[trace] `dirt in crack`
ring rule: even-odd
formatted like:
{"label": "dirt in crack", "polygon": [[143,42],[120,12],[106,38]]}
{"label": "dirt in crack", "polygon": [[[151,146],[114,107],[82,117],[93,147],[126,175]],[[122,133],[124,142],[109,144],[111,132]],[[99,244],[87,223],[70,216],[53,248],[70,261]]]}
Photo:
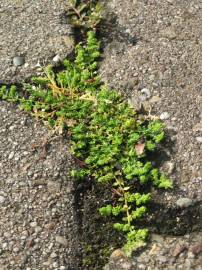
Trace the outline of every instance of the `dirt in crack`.
{"label": "dirt in crack", "polygon": [[92,269],[101,270],[107,262],[112,251],[120,246],[120,242],[123,242],[123,236],[118,234],[112,227],[112,220],[108,219],[103,219],[98,212],[98,208],[105,203],[110,201],[111,195],[110,190],[97,183],[88,182],[88,184],[79,184],[75,189],[75,204],[74,202],[77,222],[78,224],[78,231],[80,243],[81,244],[80,269],[85,270],[90,270]]}

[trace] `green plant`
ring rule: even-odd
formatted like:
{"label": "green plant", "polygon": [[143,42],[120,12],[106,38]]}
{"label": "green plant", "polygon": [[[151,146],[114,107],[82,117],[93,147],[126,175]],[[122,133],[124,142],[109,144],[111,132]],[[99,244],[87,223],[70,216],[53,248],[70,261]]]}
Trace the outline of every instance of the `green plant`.
{"label": "green plant", "polygon": [[[88,31],[86,43],[79,43],[75,49],[75,57],[73,61],[65,60],[63,64],[63,71],[56,73],[51,66],[45,68],[45,77],[33,77],[33,84],[24,84],[24,97],[17,96],[14,86],[9,90],[2,86],[0,90],[0,98],[12,101],[18,101],[21,108],[41,119],[51,127],[61,132],[67,132],[71,137],[71,151],[79,162],[80,168],[72,171],[72,176],[80,181],[84,181],[88,177],[92,177],[96,181],[101,183],[112,190],[112,203],[102,207],[98,210],[102,216],[113,216],[115,229],[124,233],[126,240],[124,247],[125,252],[129,255],[137,248],[144,245],[148,234],[147,229],[138,229],[135,225],[136,220],[140,219],[147,211],[146,204],[150,201],[151,195],[138,192],[144,186],[154,185],[159,188],[167,189],[172,187],[172,183],[162,174],[157,169],[152,167],[152,163],[148,159],[148,153],[155,150],[159,143],[163,140],[165,136],[162,123],[157,120],[150,121],[146,119],[142,121],[120,94],[107,88],[101,83],[98,72],[98,60],[100,56],[100,45],[95,36],[95,31]],[[75,6],[81,8],[77,1],[71,1]]]}
{"label": "green plant", "polygon": [[14,102],[18,101],[18,94],[15,86],[14,85],[9,88],[3,85],[0,89],[0,99],[5,100],[12,102]]}
{"label": "green plant", "polygon": [[80,0],[72,0],[68,1],[70,2],[67,14],[69,21],[70,24],[77,28],[84,30],[96,29],[96,28],[100,22],[102,17],[102,7],[100,3],[96,0],[78,1]]}

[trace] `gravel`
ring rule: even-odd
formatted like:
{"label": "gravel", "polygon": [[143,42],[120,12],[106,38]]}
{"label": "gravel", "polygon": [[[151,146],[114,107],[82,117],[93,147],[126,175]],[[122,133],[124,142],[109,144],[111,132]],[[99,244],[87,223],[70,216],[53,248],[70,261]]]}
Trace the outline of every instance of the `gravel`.
{"label": "gravel", "polygon": [[[159,1],[155,0],[149,1],[144,0],[138,1],[134,0],[128,1],[111,0],[106,3],[106,25],[111,23],[111,27],[101,29],[104,57],[100,67],[103,79],[108,85],[124,93],[133,107],[142,111],[142,107],[148,112],[150,117],[159,118],[166,123],[167,139],[163,149],[158,154],[157,164],[163,168],[165,162],[170,162],[175,165],[172,174],[168,165],[165,172],[169,174],[176,188],[172,197],[169,193],[162,195],[162,203],[175,205],[176,200],[180,197],[187,197],[201,203],[202,193],[201,147],[200,138],[202,133],[201,110],[201,87],[202,81],[201,58],[201,28],[202,4],[200,0],[182,1],[169,1],[165,0]],[[145,101],[141,99],[142,89],[149,89],[149,98]]]}
{"label": "gravel", "polygon": [[[202,33],[201,28],[202,4],[201,0],[190,0],[180,1],[164,0],[160,1],[156,0],[133,0],[127,1],[111,0],[106,3],[105,24],[110,26],[101,28],[104,56],[100,68],[104,82],[112,88],[122,92],[127,98],[129,102],[135,109],[145,113],[151,118],[160,118],[166,125],[167,138],[163,148],[159,150],[156,163],[172,179],[175,189],[170,192],[153,192],[154,208],[154,217],[151,222],[156,222],[157,232],[181,235],[186,234],[192,242],[193,235],[189,232],[196,230],[196,241],[200,239],[199,235],[202,230],[201,213],[202,184],[201,147],[202,126],[201,117],[201,90],[202,80],[201,57],[201,39]],[[169,260],[164,263],[164,258],[159,262],[156,255],[151,259],[147,256],[148,250],[143,253],[144,261],[139,260],[134,269],[139,269],[139,264],[143,265],[148,269],[201,269],[201,256],[195,266],[195,258],[187,252],[185,258],[179,258],[176,262],[168,259],[169,258],[165,242],[158,251],[166,254],[160,254]],[[149,89],[149,96],[142,92],[143,89]],[[178,242],[172,235],[170,241]],[[180,240],[187,239],[183,235]],[[193,217],[198,215],[197,220]]]}
{"label": "gravel", "polygon": [[[140,109],[140,103],[148,109],[151,109],[151,115],[161,118],[166,124],[169,141],[167,145],[166,156],[161,156],[162,161],[174,161],[175,165],[175,172],[172,176],[173,181],[178,185],[181,192],[188,197],[196,199],[200,201],[202,196],[201,190],[202,172],[201,167],[201,138],[202,134],[201,109],[201,90],[202,80],[201,57],[201,28],[202,4],[200,0],[170,1],[165,0],[159,1],[155,0],[149,1],[143,0],[137,1],[135,0],[127,1],[112,0],[107,2],[106,22],[112,27],[106,27],[101,30],[104,52],[104,56],[101,66],[102,77],[105,82],[112,87],[121,91],[130,99],[131,103],[135,108]],[[149,100],[143,101],[139,100],[143,88],[149,89],[151,97]],[[137,41],[132,43],[131,39]]]}
{"label": "gravel", "polygon": [[73,162],[68,150],[68,142],[64,140],[61,136],[51,135],[49,131],[40,123],[35,121],[26,114],[20,111],[13,105],[0,101],[0,206],[0,213],[1,217],[0,224],[0,269],[30,269],[34,270],[45,269],[79,269],[79,250],[80,246],[77,220],[75,206],[74,189],[72,180],[68,175],[68,171],[71,167]]}
{"label": "gravel", "polygon": [[[106,17],[100,30],[104,52],[100,68],[103,80],[112,87],[122,91],[132,106],[141,111],[149,111],[148,117],[160,118],[167,126],[165,147],[161,149],[155,162],[168,174],[174,183],[175,189],[170,192],[152,191],[154,212],[150,214],[151,230],[157,233],[152,235],[149,245],[144,251],[136,254],[130,260],[120,251],[110,257],[109,264],[105,266],[105,270],[138,269],[154,270],[165,269],[192,269],[201,270],[202,261],[201,256],[202,249],[201,206],[202,191],[201,150],[202,125],[201,118],[201,82],[202,77],[200,49],[201,45],[201,26],[202,4],[200,0],[175,1],[171,0],[127,0],[106,0]],[[60,269],[75,270],[80,269],[80,251],[81,230],[91,233],[97,226],[102,229],[103,224],[92,223],[88,213],[97,208],[93,204],[89,207],[91,196],[84,205],[83,224],[78,219],[74,185],[68,173],[74,162],[68,150],[68,143],[62,136],[50,135],[50,131],[41,124],[20,111],[15,106],[0,102],[0,229],[0,269],[25,269],[29,270],[52,269]],[[4,82],[9,83],[23,80],[34,74],[40,74],[44,65],[51,63],[57,65],[72,51],[74,43],[65,15],[67,4],[65,0],[54,1],[2,0],[0,4],[0,12],[1,16],[0,27],[1,38],[0,43],[0,83]],[[159,234],[164,232],[168,235]]]}
{"label": "gravel", "polygon": [[67,0],[43,0],[39,1],[31,0],[0,0],[0,37],[1,35],[0,44],[0,81],[8,83],[12,82],[21,81],[35,74],[40,74],[42,67],[47,64],[58,64],[58,58],[63,59],[72,52],[74,43],[73,39],[69,34],[71,30],[67,23],[65,14],[67,6]]}
{"label": "gravel", "polygon": [[[133,270],[138,270],[142,269],[147,270],[159,270],[163,269],[170,270],[177,270],[181,269],[185,270],[201,270],[202,254],[202,233],[194,233],[181,237],[165,236],[159,235],[151,236],[151,240],[149,244],[145,250],[141,252],[134,254],[132,258],[129,260],[120,249],[113,252],[110,258],[109,263],[105,266],[104,270],[122,270],[126,269]],[[125,267],[127,264],[127,268]]]}

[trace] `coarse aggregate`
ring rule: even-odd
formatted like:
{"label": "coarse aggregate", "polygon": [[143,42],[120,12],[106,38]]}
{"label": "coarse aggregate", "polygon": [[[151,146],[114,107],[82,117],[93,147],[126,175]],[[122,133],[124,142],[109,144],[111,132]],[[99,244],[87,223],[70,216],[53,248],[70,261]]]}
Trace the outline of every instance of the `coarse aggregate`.
{"label": "coarse aggregate", "polygon": [[[172,180],[174,184],[174,191],[168,192],[154,191],[153,195],[154,203],[157,207],[153,220],[159,231],[180,235],[187,235],[192,240],[192,232],[196,231],[195,237],[200,242],[201,227],[202,169],[202,147],[201,143],[202,129],[201,107],[202,101],[202,30],[201,26],[202,10],[202,1],[198,0],[161,0],[130,0],[126,1],[118,0],[111,0],[106,2],[104,26],[100,29],[104,53],[100,68],[103,80],[111,87],[121,92],[125,95],[132,107],[151,118],[159,118],[165,123],[167,138],[164,148],[160,149],[156,162]],[[201,258],[199,264],[196,268],[187,256],[188,263],[186,267],[182,264],[174,262],[170,266],[165,257],[165,263],[161,265],[155,256],[156,265],[152,263],[153,258],[148,257],[146,263],[133,269],[201,269]],[[160,249],[164,252],[167,244],[163,241]],[[198,218],[194,218],[195,214]]]}
{"label": "coarse aggregate", "polygon": [[[74,45],[74,40],[70,34],[71,30],[67,22],[66,15],[68,1],[64,0],[42,0],[38,1],[34,0],[1,0],[0,3],[0,65],[0,83],[21,82],[33,75],[41,74],[45,65],[50,64],[56,65],[72,52]],[[57,57],[58,61],[54,62]]]}
{"label": "coarse aggregate", "polygon": [[[166,125],[167,139],[164,146],[159,151],[156,163],[169,175],[174,184],[174,190],[169,192],[153,191],[153,214],[151,214],[151,229],[153,233],[148,245],[143,252],[137,253],[129,261],[120,249],[112,254],[108,263],[105,267],[106,270],[136,269],[151,270],[166,269],[201,270],[202,261],[201,211],[202,185],[201,156],[202,128],[201,95],[202,77],[201,36],[202,0],[110,0],[105,2],[105,18],[100,28],[100,33],[103,49],[103,56],[100,69],[103,80],[112,87],[123,93],[134,108],[154,118],[160,118]],[[74,270],[80,269],[81,256],[80,243],[82,239],[82,226],[88,228],[96,228],[96,224],[92,224],[88,215],[83,217],[85,224],[78,217],[74,183],[68,174],[74,163],[69,150],[68,141],[61,136],[54,134],[40,122],[32,118],[14,106],[0,100],[0,270],[26,269],[37,270],[43,269]],[[2,0],[0,4],[0,31],[1,35],[0,46],[0,83],[22,82],[34,74],[40,74],[43,66],[49,63],[58,63],[71,53],[74,45],[71,30],[66,21],[66,1]],[[84,208],[88,208],[87,202]]]}
{"label": "coarse aggregate", "polygon": [[68,175],[70,168],[72,168],[73,161],[68,149],[68,142],[62,137],[54,134],[40,123],[18,109],[15,105],[0,101],[0,217],[0,269],[4,270],[30,269],[34,270],[45,269],[79,269],[79,253],[80,249],[74,192],[74,183]]}

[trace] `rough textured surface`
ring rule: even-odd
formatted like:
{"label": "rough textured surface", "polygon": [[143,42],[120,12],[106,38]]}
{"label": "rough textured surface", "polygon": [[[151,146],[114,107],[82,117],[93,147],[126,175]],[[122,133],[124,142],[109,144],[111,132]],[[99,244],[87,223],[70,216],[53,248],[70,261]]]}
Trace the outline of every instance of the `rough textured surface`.
{"label": "rough textured surface", "polygon": [[[188,198],[201,198],[201,182],[202,178],[201,163],[201,144],[200,139],[202,135],[201,95],[202,77],[202,65],[201,50],[202,42],[201,38],[202,34],[201,27],[202,5],[201,1],[196,0],[188,1],[159,1],[155,0],[149,1],[144,0],[138,1],[123,1],[115,0],[108,3],[108,10],[114,13],[109,13],[107,17],[116,19],[109,39],[104,39],[105,44],[104,57],[101,67],[103,77],[108,84],[125,92],[128,96],[134,107],[141,103],[147,108],[151,108],[151,115],[161,116],[162,113],[167,116],[162,118],[167,127],[170,137],[169,148],[162,158],[173,162],[174,170],[172,177],[175,183],[179,185],[182,193],[186,193]],[[150,97],[142,101],[142,89],[147,88],[150,93]],[[129,37],[137,41],[134,43],[130,41]],[[111,28],[105,31],[111,31]]]}
{"label": "rough textured surface", "polygon": [[79,238],[73,192],[73,181],[67,176],[68,170],[72,163],[72,159],[68,152],[68,145],[66,141],[60,137],[51,136],[48,140],[48,130],[37,122],[32,120],[29,116],[21,112],[15,107],[4,102],[0,102],[0,217],[0,269],[31,269],[35,270],[44,269],[79,269]]}
{"label": "rough textured surface", "polygon": [[[30,0],[1,0],[0,3],[0,66],[0,82],[10,82],[22,80],[34,74],[40,73],[40,66],[44,67],[48,63],[54,62],[54,57],[58,55],[62,60],[73,50],[73,40],[69,34],[70,28],[67,23],[65,15],[67,4],[67,0],[44,0],[40,1]],[[13,58],[21,55],[24,59],[24,63],[18,66],[13,59]]]}
{"label": "rough textured surface", "polygon": [[[158,117],[165,122],[167,129],[167,140],[165,144],[165,148],[160,150],[158,155],[159,159],[158,163],[168,174],[173,181],[175,186],[174,190],[170,192],[153,191],[154,199],[152,224],[156,223],[156,231],[178,234],[190,233],[193,229],[201,231],[201,208],[202,188],[201,153],[202,119],[201,107],[202,67],[201,49],[202,43],[201,21],[202,13],[202,2],[198,0],[180,1],[164,0],[160,1],[156,0],[149,1],[145,0],[138,1],[134,0],[126,1],[112,0],[107,2],[105,26],[101,29],[101,33],[104,46],[104,56],[101,66],[102,77],[110,86],[123,92],[127,97],[131,105],[137,110],[150,112],[151,117]],[[139,269],[161,269],[153,265],[149,268],[147,264]],[[191,266],[187,267],[180,265],[177,269],[196,269]],[[163,264],[162,269],[168,269],[168,264]],[[195,202],[198,206],[192,206]],[[193,217],[199,216],[197,220]]]}
{"label": "rough textured surface", "polygon": [[196,233],[192,233],[192,234],[181,237],[164,236],[155,234],[151,235],[151,241],[145,250],[138,255],[138,254],[131,259],[126,258],[124,253],[120,250],[117,250],[112,253],[109,262],[105,267],[104,270],[159,270],[163,269],[170,270],[202,270],[202,258],[200,255],[202,252],[202,234]]}
{"label": "rough textured surface", "polygon": [[[130,101],[136,107],[141,102],[145,105],[146,109],[151,108],[151,113],[160,116],[167,126],[171,141],[170,140],[169,149],[164,158],[174,163],[174,172],[172,176],[175,183],[180,185],[181,191],[191,198],[201,198],[201,182],[202,178],[201,163],[201,144],[200,139],[202,135],[201,101],[202,101],[201,89],[202,85],[202,59],[201,55],[202,39],[201,25],[202,7],[202,2],[197,0],[189,1],[121,1],[118,0],[114,1],[109,1],[109,10],[113,11],[111,18],[115,17],[117,21],[113,29],[120,29],[119,34],[116,30],[110,34],[115,37],[109,45],[106,38],[106,45],[104,53],[104,60],[101,67],[103,77],[110,85],[126,92],[129,97],[133,97]],[[141,90],[145,88],[150,91],[150,97],[142,101],[142,94]],[[136,44],[129,42],[129,39],[125,39],[120,35],[127,34],[136,40]]]}
{"label": "rough textured surface", "polygon": [[[169,174],[175,185],[174,191],[168,192],[153,191],[154,200],[150,217],[152,231],[182,235],[178,237],[157,235],[152,235],[152,241],[142,254],[135,254],[131,262],[121,256],[121,261],[115,261],[113,255],[105,269],[145,269],[149,270],[166,269],[201,269],[201,200],[202,194],[201,179],[202,175],[201,168],[202,117],[200,110],[202,76],[201,67],[201,28],[202,4],[200,0],[161,0],[111,0],[107,2],[106,12],[108,13],[101,29],[101,35],[104,47],[104,56],[101,65],[101,72],[105,81],[112,86],[124,92],[132,106],[139,109],[151,110],[150,114],[166,122],[168,136],[164,148],[159,151],[157,163]],[[75,199],[72,181],[67,176],[68,170],[72,162],[68,149],[67,141],[60,137],[47,137],[47,129],[20,111],[16,107],[0,101],[0,265],[0,269],[60,269],[75,270],[79,269],[80,254],[86,255],[86,266],[80,269],[90,270],[88,265],[89,259],[96,261],[96,270],[102,269],[96,256],[103,256],[103,250],[99,250],[103,241],[117,237],[110,231],[105,232],[105,224],[97,212],[100,202],[97,191],[89,191],[78,204],[84,208],[77,214],[77,204],[79,197]],[[0,46],[0,81],[11,82],[25,78],[40,71],[38,63],[42,65],[63,57],[72,51],[72,41],[68,34],[70,30],[66,23],[65,12],[66,1],[54,1],[2,0],[0,4],[0,31],[1,35]],[[87,238],[88,245],[85,252],[80,252],[79,240]],[[24,58],[13,58],[20,56]]]}
{"label": "rough textured surface", "polygon": [[[104,28],[100,31],[104,36],[103,40],[104,46],[104,58],[101,64],[101,70],[104,80],[111,86],[124,92],[128,98],[131,105],[137,109],[143,108],[155,117],[159,117],[165,122],[167,129],[167,139],[165,150],[159,152],[159,164],[169,174],[177,189],[171,203],[176,205],[177,200],[184,197],[196,201],[201,201],[202,195],[201,146],[202,126],[201,103],[202,99],[201,92],[202,79],[201,58],[201,30],[202,2],[197,0],[189,1],[145,1],[127,1],[111,0],[107,5],[106,25],[111,24],[112,28]],[[169,205],[171,197],[168,192],[162,199]]]}

